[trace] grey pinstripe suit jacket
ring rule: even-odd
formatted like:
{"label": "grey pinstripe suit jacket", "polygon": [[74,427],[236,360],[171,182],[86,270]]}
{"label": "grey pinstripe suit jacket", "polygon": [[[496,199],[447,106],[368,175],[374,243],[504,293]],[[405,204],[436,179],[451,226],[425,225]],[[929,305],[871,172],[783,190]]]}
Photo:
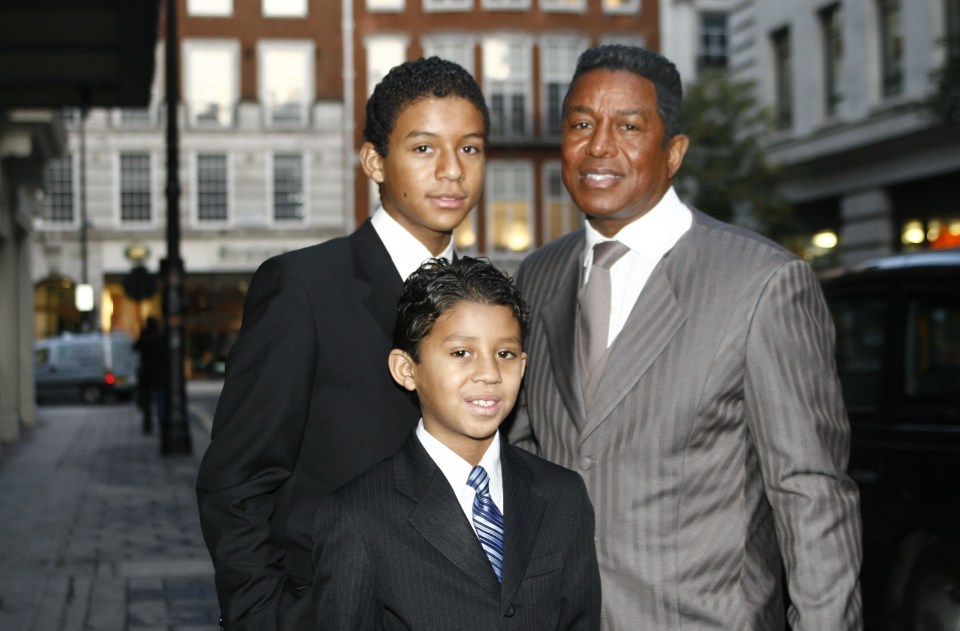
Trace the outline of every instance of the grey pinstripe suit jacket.
{"label": "grey pinstripe suit jacket", "polygon": [[582,270],[583,230],[574,232],[532,253],[522,264],[516,279],[533,312],[522,401],[511,431],[511,440],[557,463],[578,470],[584,478],[596,512],[598,557],[603,587],[603,630],[608,631],[778,630],[785,627],[781,572],[785,565],[791,603],[788,615],[792,629],[838,631],[862,627],[858,578],[861,556],[858,490],[845,473],[849,447],[849,427],[835,372],[833,325],[814,274],[807,264],[757,235],[720,222],[694,210],[693,225],[655,269],[612,348],[591,410],[584,409],[575,353],[576,295]]}

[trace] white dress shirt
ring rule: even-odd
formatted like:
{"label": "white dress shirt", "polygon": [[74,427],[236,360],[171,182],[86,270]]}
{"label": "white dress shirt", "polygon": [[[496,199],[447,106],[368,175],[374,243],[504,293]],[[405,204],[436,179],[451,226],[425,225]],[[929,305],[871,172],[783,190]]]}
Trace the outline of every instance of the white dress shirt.
{"label": "white dress shirt", "polygon": [[[654,269],[661,259],[677,242],[692,224],[692,213],[680,200],[671,186],[658,203],[647,213],[624,227],[615,235],[615,239],[628,247],[629,251],[611,267],[611,314],[607,344],[608,348],[624,326],[642,290]],[[592,265],[592,249],[595,244],[608,239],[599,233],[587,221],[585,230],[586,240],[584,260],[584,284],[588,278]]]}
{"label": "white dress shirt", "polygon": [[[425,428],[422,417],[416,430],[416,435],[427,452],[443,473],[453,490],[468,521],[476,533],[476,528],[473,522],[473,503],[477,491],[466,483],[474,467],[429,433]],[[500,456],[501,454],[499,430],[495,435],[479,464],[487,472],[489,479],[489,489],[492,499],[502,514],[504,513],[503,498],[503,488]]]}
{"label": "white dress shirt", "polygon": [[[432,253],[389,214],[381,205],[371,218],[371,223],[387,250],[401,277],[405,280],[426,260],[435,257]],[[453,238],[450,243],[436,258],[445,258],[449,261],[453,261]]]}

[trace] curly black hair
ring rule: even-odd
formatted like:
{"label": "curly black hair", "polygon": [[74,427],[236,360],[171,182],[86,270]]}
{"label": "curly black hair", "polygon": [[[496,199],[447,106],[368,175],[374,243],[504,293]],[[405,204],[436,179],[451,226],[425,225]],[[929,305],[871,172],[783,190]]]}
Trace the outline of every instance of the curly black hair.
{"label": "curly black hair", "polygon": [[366,105],[366,118],[362,139],[373,144],[378,154],[383,157],[387,156],[389,136],[402,110],[421,99],[429,97],[461,97],[474,104],[483,117],[485,139],[488,134],[490,125],[489,114],[483,93],[472,76],[461,65],[436,57],[430,57],[405,62],[391,69],[375,88]]}
{"label": "curly black hair", "polygon": [[406,280],[398,305],[398,311],[393,334],[393,347],[407,353],[416,364],[420,362],[420,344],[429,334],[438,318],[462,302],[474,302],[486,305],[506,306],[511,309],[521,327],[521,347],[529,315],[528,308],[509,276],[495,267],[487,260],[468,257],[461,257],[450,263],[445,258],[429,259]]}
{"label": "curly black hair", "polygon": [[[681,108],[683,91],[680,75],[675,65],[665,57],[652,51],[640,47],[617,44],[598,46],[584,51],[579,57],[570,88],[583,75],[594,70],[627,71],[647,79],[653,83],[656,91],[658,112],[665,126],[664,147],[670,138],[681,133]],[[565,96],[562,111],[566,114],[567,101]]]}

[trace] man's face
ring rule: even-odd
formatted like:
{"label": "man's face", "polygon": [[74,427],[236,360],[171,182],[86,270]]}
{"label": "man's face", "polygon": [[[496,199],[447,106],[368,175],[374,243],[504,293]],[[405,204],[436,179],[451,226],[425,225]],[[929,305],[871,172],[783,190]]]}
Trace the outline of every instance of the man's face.
{"label": "man's face", "polygon": [[448,244],[452,233],[476,204],[483,186],[485,159],[483,135],[484,125],[482,114],[470,101],[460,97],[435,98],[427,97],[406,106],[399,115],[389,137],[387,157],[380,156],[371,143],[365,143],[360,154],[362,165],[368,176],[381,185],[381,200],[386,211],[434,254],[439,254]]}
{"label": "man's face", "polygon": [[512,309],[506,306],[463,301],[457,304],[439,317],[420,345],[418,364],[400,351],[395,349],[391,354],[391,371],[397,381],[409,390],[416,390],[426,430],[467,461],[476,464],[489,445],[499,426],[513,408],[520,386],[526,361],[521,345],[521,327]]}
{"label": "man's face", "polygon": [[582,75],[572,86],[567,98],[562,140],[563,180],[574,201],[594,227],[603,235],[611,237],[626,225],[642,216],[655,206],[669,187],[673,176],[681,165],[688,143],[686,136],[676,135],[664,145],[664,123],[658,112],[655,86],[651,81],[630,72],[598,69]]}

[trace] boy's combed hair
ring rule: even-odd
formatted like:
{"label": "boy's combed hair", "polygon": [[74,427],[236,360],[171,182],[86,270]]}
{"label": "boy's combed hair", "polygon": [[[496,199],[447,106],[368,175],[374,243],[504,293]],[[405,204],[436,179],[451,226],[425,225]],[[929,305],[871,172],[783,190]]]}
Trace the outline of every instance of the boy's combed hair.
{"label": "boy's combed hair", "polygon": [[364,140],[373,144],[377,152],[383,157],[387,156],[389,136],[402,109],[426,97],[461,97],[472,103],[482,115],[484,123],[484,137],[488,136],[490,124],[489,114],[483,93],[472,76],[461,65],[435,57],[429,57],[403,63],[391,69],[375,88],[366,105],[366,118],[363,134]]}
{"label": "boy's combed hair", "polygon": [[[626,71],[647,79],[655,85],[657,99],[658,112],[665,126],[664,143],[674,136],[681,133],[682,82],[676,66],[666,58],[659,54],[643,48],[619,44],[611,44],[594,47],[585,51],[580,55],[570,86],[584,74],[593,70]],[[566,114],[566,96],[561,110]]]}
{"label": "boy's combed hair", "polygon": [[406,280],[399,302],[393,337],[393,346],[407,353],[418,364],[420,360],[419,353],[421,343],[430,332],[438,318],[462,302],[474,302],[486,305],[501,305],[511,309],[521,327],[521,345],[528,318],[528,308],[510,278],[488,261],[469,257],[461,257],[451,263],[442,258],[428,260]]}

